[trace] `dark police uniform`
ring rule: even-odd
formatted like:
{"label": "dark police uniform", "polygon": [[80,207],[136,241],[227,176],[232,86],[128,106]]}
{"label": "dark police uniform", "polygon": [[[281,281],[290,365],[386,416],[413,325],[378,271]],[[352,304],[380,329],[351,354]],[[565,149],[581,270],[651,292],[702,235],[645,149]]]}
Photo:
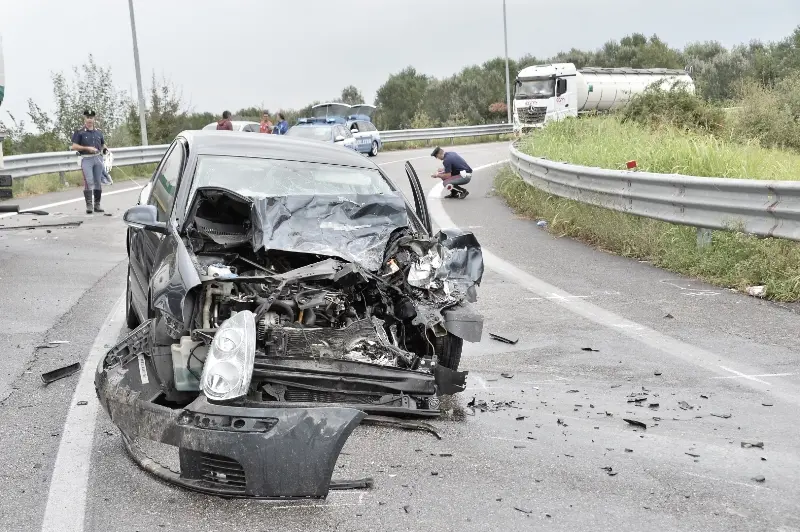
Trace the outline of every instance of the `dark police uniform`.
{"label": "dark police uniform", "polygon": [[[468,164],[463,157],[454,152],[445,152],[442,161],[444,168],[444,172],[451,174],[450,178],[443,179],[444,188],[449,191],[452,197],[465,197],[468,193],[461,185],[465,185],[471,181],[472,173],[472,169]],[[431,155],[435,157],[442,150],[437,146],[434,150]]]}
{"label": "dark police uniform", "polygon": [[[72,143],[80,146],[93,147],[99,151],[93,154],[86,150],[78,150],[81,159],[81,167],[84,179],[84,195],[86,199],[87,213],[104,211],[100,208],[100,201],[105,170],[102,151],[105,144],[103,133],[96,128],[90,129],[84,126],[73,133]],[[94,117],[94,112],[86,112],[86,116]],[[92,198],[95,203],[92,205]]]}

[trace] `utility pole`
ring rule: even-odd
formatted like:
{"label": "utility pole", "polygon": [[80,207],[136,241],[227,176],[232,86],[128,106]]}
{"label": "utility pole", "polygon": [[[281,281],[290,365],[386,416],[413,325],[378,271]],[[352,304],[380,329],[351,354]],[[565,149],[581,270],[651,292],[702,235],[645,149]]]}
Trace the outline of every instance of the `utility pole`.
{"label": "utility pole", "polygon": [[143,147],[148,145],[146,121],[146,114],[145,103],[142,85],[138,47],[136,30],[134,12],[133,0],[128,0],[129,5],[130,17],[133,45],[134,59],[136,75],[138,94],[140,122],[140,128],[142,143]]}
{"label": "utility pole", "polygon": [[512,123],[512,112],[510,92],[509,67],[507,35],[506,10],[506,0],[503,0],[503,17],[504,31],[505,53],[505,69],[506,85],[507,107],[507,114],[508,124]]}

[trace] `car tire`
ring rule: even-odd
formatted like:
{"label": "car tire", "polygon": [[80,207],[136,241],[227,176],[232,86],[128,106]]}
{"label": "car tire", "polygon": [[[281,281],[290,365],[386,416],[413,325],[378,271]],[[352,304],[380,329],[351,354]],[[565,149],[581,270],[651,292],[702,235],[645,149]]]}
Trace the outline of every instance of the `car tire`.
{"label": "car tire", "polygon": [[379,149],[377,140],[372,142],[371,150],[368,152],[369,156],[374,157],[378,155],[378,151]]}
{"label": "car tire", "polygon": [[133,306],[131,287],[131,270],[129,265],[128,270],[126,292],[126,324],[128,328],[132,330],[138,327],[141,323]]}
{"label": "car tire", "polygon": [[438,363],[443,366],[454,371],[458,371],[463,345],[463,339],[449,333],[441,337],[436,337],[434,341],[434,346],[435,352],[438,358]]}

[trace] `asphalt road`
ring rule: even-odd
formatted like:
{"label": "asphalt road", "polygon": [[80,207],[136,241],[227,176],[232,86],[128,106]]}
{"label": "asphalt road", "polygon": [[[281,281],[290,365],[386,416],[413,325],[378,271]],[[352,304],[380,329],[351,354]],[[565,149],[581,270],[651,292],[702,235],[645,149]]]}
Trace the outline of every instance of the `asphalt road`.
{"label": "asphalt road", "polygon": [[[0,530],[174,531],[219,530],[385,531],[416,530],[800,530],[800,456],[796,410],[800,405],[800,373],[795,339],[799,316],[786,309],[551,236],[532,221],[517,218],[491,191],[494,166],[477,170],[466,201],[429,199],[437,226],[457,225],[474,231],[484,247],[487,270],[479,294],[479,307],[486,317],[485,331],[520,338],[515,346],[489,339],[466,345],[461,368],[470,370],[469,391],[453,399],[444,419],[434,422],[444,438],[387,428],[359,427],[347,442],[334,476],[344,478],[374,476],[373,489],[332,493],[323,503],[230,501],[191,493],[162,484],[137,468],[125,454],[117,430],[97,404],[91,384],[94,361],[81,373],[44,387],[40,373],[76,361],[96,360],[124,331],[119,304],[125,285],[124,209],[136,201],[135,185],[121,181],[108,189],[103,203],[110,216],[84,215],[76,191],[25,200],[23,206],[54,204],[50,216],[0,217],[0,314],[4,318],[0,341],[5,363],[0,371],[0,443],[4,458]],[[435,181],[426,178],[437,166],[427,150],[382,153],[376,160],[408,193],[402,163],[411,159],[428,189]],[[475,168],[505,159],[505,143],[457,147]],[[175,458],[164,450],[151,449],[166,462]],[[742,442],[763,442],[763,448],[742,448]],[[627,423],[624,418],[646,423],[646,430]],[[55,347],[37,348],[50,341],[68,341]],[[43,226],[35,229],[8,229],[30,224]],[[79,226],[43,227],[81,221]]]}

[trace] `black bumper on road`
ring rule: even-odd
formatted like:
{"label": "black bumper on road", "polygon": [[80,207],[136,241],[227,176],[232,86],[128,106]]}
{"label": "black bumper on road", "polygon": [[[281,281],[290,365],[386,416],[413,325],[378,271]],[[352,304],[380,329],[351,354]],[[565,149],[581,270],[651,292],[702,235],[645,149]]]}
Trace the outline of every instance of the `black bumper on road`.
{"label": "black bumper on road", "polygon": [[[202,394],[187,407],[174,409],[154,403],[161,396],[159,387],[147,378],[149,363],[138,349],[125,349],[125,353],[110,353],[98,368],[95,381],[98,398],[114,424],[120,428],[128,450],[141,467],[185,488],[223,496],[262,498],[325,498],[332,487],[357,487],[351,483],[331,483],[332,472],[344,443],[365,415],[361,410],[343,407],[288,406],[277,408],[258,408],[212,404]],[[180,474],[158,465],[138,451],[132,441],[138,437],[174,446],[179,450]]]}

